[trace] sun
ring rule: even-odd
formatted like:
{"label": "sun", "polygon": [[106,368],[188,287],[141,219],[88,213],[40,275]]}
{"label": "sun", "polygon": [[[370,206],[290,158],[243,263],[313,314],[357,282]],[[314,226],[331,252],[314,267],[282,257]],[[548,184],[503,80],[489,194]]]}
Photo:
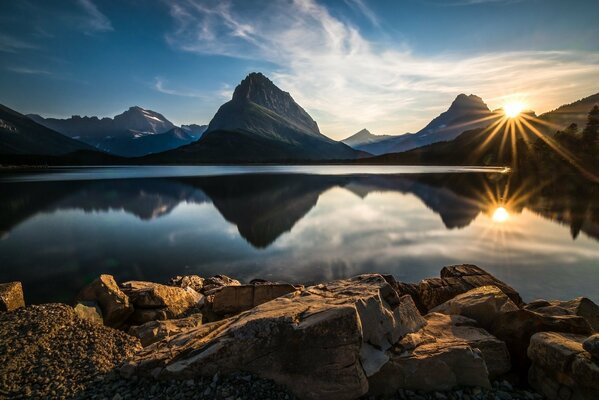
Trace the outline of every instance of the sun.
{"label": "sun", "polygon": [[525,108],[525,105],[521,102],[511,102],[504,105],[503,108],[505,115],[509,118],[517,118],[520,114]]}
{"label": "sun", "polygon": [[503,207],[497,207],[493,213],[492,218],[493,222],[501,223],[506,222],[509,217],[509,212]]}

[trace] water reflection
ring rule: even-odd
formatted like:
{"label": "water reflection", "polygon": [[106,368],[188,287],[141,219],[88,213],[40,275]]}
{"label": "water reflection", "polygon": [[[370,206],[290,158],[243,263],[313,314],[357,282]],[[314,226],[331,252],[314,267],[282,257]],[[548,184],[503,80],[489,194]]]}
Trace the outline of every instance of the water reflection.
{"label": "water reflection", "polygon": [[[112,273],[122,279],[150,279],[161,281],[180,273],[226,273],[245,279],[259,277],[307,282],[341,277],[368,271],[389,272],[409,282],[437,274],[442,265],[463,262],[479,263],[516,285],[529,299],[550,291],[554,298],[585,294],[598,300],[599,271],[595,261],[599,255],[599,217],[596,186],[576,181],[544,182],[502,174],[321,175],[280,173],[146,179],[5,183],[0,194],[0,281],[21,279],[30,290],[29,301],[68,300],[81,285],[101,272]],[[547,281],[547,273],[555,275]]]}

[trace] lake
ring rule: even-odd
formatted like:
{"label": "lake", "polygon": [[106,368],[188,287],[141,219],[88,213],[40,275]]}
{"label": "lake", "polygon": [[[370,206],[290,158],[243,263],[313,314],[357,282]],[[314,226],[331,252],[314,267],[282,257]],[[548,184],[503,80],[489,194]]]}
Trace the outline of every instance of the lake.
{"label": "lake", "polygon": [[103,272],[114,275],[118,282],[133,279],[163,282],[176,275],[191,274],[206,276],[221,273],[245,281],[255,278],[303,283],[331,280],[369,272],[388,273],[407,283],[438,275],[442,266],[463,263],[477,264],[516,288],[526,301],[538,298],[567,299],[583,295],[599,303],[599,213],[596,188],[571,182],[540,182],[533,177],[522,178],[503,169],[447,167],[350,166],[259,166],[247,167],[184,166],[178,167],[134,167],[60,168],[0,175],[0,282],[22,280],[27,302],[71,301],[79,289]]}

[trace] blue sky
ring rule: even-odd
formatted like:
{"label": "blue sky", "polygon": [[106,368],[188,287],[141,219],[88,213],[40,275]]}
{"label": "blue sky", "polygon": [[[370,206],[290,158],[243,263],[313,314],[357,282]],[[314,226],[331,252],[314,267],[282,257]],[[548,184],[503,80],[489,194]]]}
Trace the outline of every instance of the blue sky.
{"label": "blue sky", "polygon": [[73,115],[113,116],[134,104],[160,112],[176,123],[207,123],[221,104],[229,99],[236,84],[250,71],[261,71],[294,97],[317,120],[322,132],[338,140],[365,127],[378,134],[398,134],[419,129],[445,109],[458,93],[478,94],[494,109],[513,99],[521,100],[540,113],[599,91],[599,2],[594,0],[399,0],[395,1],[353,0],[320,1],[316,0],[216,1],[190,0],[149,1],[137,0],[75,0],[49,1],[21,0],[4,3],[0,12],[0,102],[23,113],[37,113],[45,116],[66,117]]}

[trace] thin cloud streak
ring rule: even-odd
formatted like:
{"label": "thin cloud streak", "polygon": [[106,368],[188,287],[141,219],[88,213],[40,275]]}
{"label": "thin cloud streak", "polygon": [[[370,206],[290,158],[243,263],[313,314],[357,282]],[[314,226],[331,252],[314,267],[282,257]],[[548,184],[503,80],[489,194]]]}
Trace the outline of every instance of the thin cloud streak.
{"label": "thin cloud streak", "polygon": [[[433,57],[417,55],[401,42],[396,48],[382,48],[364,38],[355,26],[333,17],[326,8],[312,0],[266,1],[253,13],[242,12],[234,1],[175,0],[169,3],[171,15],[177,27],[165,37],[170,45],[182,51],[270,62],[278,67],[266,72],[282,89],[287,91],[315,117],[326,134],[339,139],[363,127],[382,133],[398,134],[419,129],[434,116],[424,109],[434,106],[442,110],[461,92],[478,94],[488,101],[514,95],[527,98],[528,103],[539,111],[551,109],[567,100],[572,101],[599,89],[596,78],[599,74],[599,54],[567,51],[526,51],[493,53],[473,55],[455,54],[442,54]],[[571,82],[570,86],[558,93],[551,88]],[[490,104],[496,108],[502,104]]]}
{"label": "thin cloud streak", "polygon": [[53,75],[53,73],[49,71],[37,69],[33,69],[25,67],[7,67],[6,70],[16,73],[20,74],[29,75]]}
{"label": "thin cloud streak", "polygon": [[110,20],[105,16],[91,0],[77,0],[78,3],[83,9],[89,17],[86,22],[86,26],[93,32],[100,32],[113,31],[114,29],[112,25]]}
{"label": "thin cloud streak", "polygon": [[5,52],[11,53],[15,53],[21,50],[35,50],[39,47],[29,42],[19,39],[13,37],[8,35],[0,34],[0,51]]}

